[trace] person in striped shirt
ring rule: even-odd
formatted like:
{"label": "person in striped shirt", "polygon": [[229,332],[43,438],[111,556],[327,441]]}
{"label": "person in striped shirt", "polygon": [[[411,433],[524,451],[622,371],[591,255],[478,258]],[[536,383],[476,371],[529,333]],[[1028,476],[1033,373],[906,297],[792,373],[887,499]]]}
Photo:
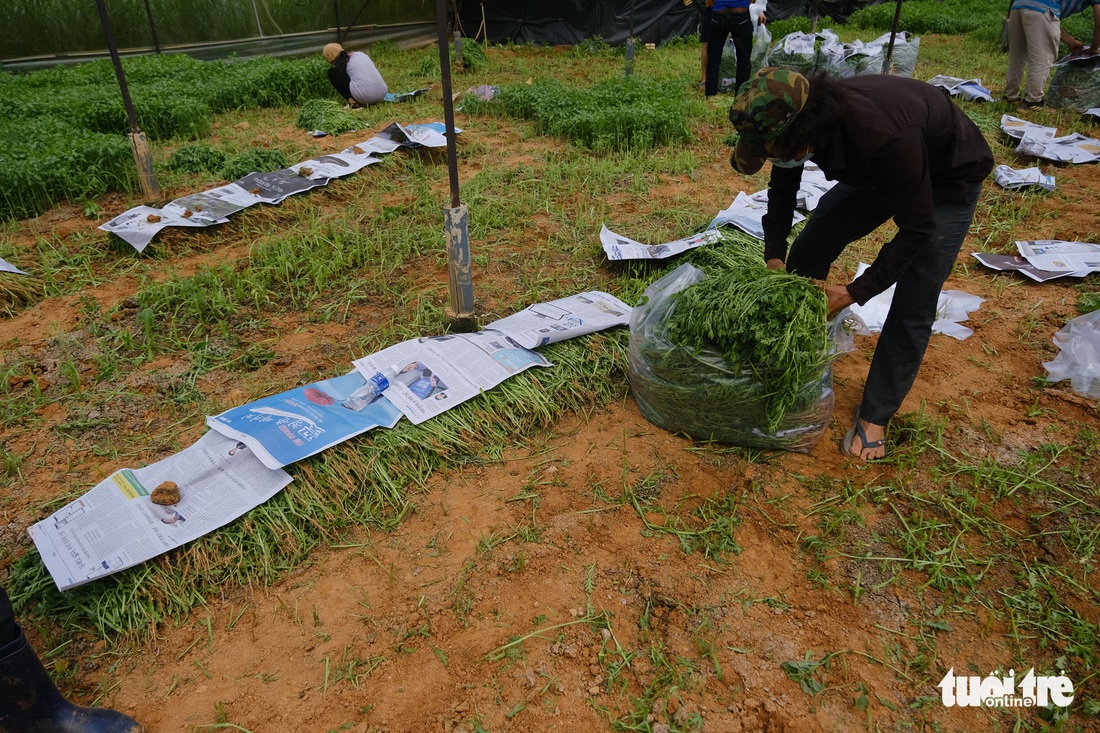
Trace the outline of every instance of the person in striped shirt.
{"label": "person in striped shirt", "polygon": [[[1026,66],[1027,77],[1022,103],[1023,107],[1039,107],[1043,105],[1045,86],[1059,49],[1059,40],[1066,42],[1071,51],[1083,49],[1083,44],[1061,29],[1060,19],[1082,11],[1091,5],[1096,18],[1100,19],[1100,0],[1013,0],[1010,7],[1009,22],[1009,64],[1005,82],[1004,99],[1011,102],[1020,101],[1020,88]],[[1099,31],[1095,29],[1090,51],[1095,53],[1100,47]]]}
{"label": "person in striped shirt", "polygon": [[[1091,42],[1087,49],[1087,53],[1092,54],[1100,53],[1100,0],[1062,0],[1060,6],[1060,19],[1068,18],[1091,7],[1093,14],[1094,27]],[[1075,38],[1063,29],[1060,33],[1062,42],[1068,47],[1071,52],[1077,52],[1086,49],[1084,43]]]}

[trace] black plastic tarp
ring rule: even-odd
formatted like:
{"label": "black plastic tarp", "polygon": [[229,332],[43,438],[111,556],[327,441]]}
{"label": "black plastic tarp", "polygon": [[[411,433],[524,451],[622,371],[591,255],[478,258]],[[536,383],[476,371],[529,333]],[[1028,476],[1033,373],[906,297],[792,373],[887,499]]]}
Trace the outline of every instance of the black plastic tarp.
{"label": "black plastic tarp", "polygon": [[[695,7],[676,0],[456,0],[463,34],[492,44],[505,43],[551,45],[573,45],[597,36],[611,45],[624,44],[633,26],[633,36],[642,43],[660,43],[676,37],[698,34],[699,14]],[[795,16],[831,18],[842,23],[855,11],[865,6],[891,0],[769,0],[766,11],[770,19],[780,19]]]}
{"label": "black plastic tarp", "polygon": [[[549,45],[575,45],[589,38],[598,37],[612,45],[624,44],[633,26],[633,36],[641,43],[658,43],[679,36],[690,36],[698,33],[699,15],[694,8],[686,6],[679,0],[458,0],[459,15],[464,35],[492,43],[505,43]],[[481,32],[483,14],[485,27]]]}

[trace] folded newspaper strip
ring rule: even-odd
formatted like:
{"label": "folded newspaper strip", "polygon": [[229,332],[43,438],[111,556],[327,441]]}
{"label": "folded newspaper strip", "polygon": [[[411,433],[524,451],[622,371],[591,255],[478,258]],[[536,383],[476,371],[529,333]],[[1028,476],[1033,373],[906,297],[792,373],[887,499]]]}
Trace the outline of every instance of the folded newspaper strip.
{"label": "folded newspaper strip", "polygon": [[7,272],[17,274],[28,275],[28,273],[16,267],[0,257],[0,272]]}
{"label": "folded newspaper strip", "polygon": [[1100,161],[1100,141],[1078,133],[1057,137],[1057,129],[1052,127],[1037,125],[1006,114],[1002,116],[1001,129],[1010,136],[1020,140],[1016,150],[1023,154],[1055,161],[1079,164]]}
{"label": "folded newspaper strip", "polygon": [[931,85],[940,87],[948,91],[951,96],[960,96],[972,101],[994,101],[990,89],[983,87],[979,78],[963,80],[964,79],[943,75],[938,75],[927,81]]}
{"label": "folded newspaper strip", "polygon": [[1053,240],[1030,240],[1014,242],[1019,252],[1031,265],[1040,270],[1070,274],[1074,276],[1082,277],[1092,272],[1100,272],[1100,245],[1088,243]]}
{"label": "folded newspaper strip", "polygon": [[206,422],[209,427],[227,437],[245,443],[266,467],[273,469],[291,464],[376,427],[393,428],[403,415],[389,400],[370,389],[371,385],[357,370],[343,376],[317,382],[258,400],[207,418]]}
{"label": "folded newspaper strip", "polygon": [[486,328],[502,332],[525,348],[534,349],[553,343],[607,329],[619,325],[628,325],[632,308],[614,296],[598,291],[589,291],[552,301],[535,304],[519,312],[488,324]]}
{"label": "folded newspaper strip", "polygon": [[116,234],[140,253],[162,229],[169,226],[184,227],[204,227],[228,222],[228,216],[258,203],[277,205],[289,196],[327,184],[331,179],[348,175],[380,161],[373,155],[390,153],[399,148],[445,147],[446,142],[444,123],[428,123],[403,126],[393,123],[370,139],[346,149],[338,154],[329,154],[272,172],[254,172],[229,184],[174,200],[161,209],[145,206],[135,207],[99,226],[101,230]]}
{"label": "folded newspaper strip", "polygon": [[1014,190],[1036,186],[1038,186],[1052,192],[1055,188],[1055,180],[1053,176],[1043,174],[1037,166],[1025,169],[1014,169],[1006,165],[999,165],[993,170],[995,182],[1005,189]]}
{"label": "folded newspaper strip", "polygon": [[[827,179],[823,172],[813,161],[805,163],[799,189],[796,195],[796,208],[808,212],[815,210],[822,196],[836,185],[836,181]],[[752,200],[761,203],[766,203],[768,199],[768,189],[751,195]]]}
{"label": "folded newspaper strip", "polygon": [[[723,225],[733,225],[758,239],[764,239],[762,219],[767,212],[767,204],[755,200],[743,192],[739,192],[729,208],[719,212],[709,225],[707,229],[713,229]],[[793,224],[803,221],[806,217],[795,210],[792,220]]]}
{"label": "folded newspaper strip", "polygon": [[1061,277],[1072,275],[1072,273],[1064,272],[1054,272],[1042,270],[1034,267],[1023,257],[1011,255],[1002,255],[986,253],[971,253],[974,258],[987,267],[999,271],[1016,271],[1038,282],[1044,282]]}
{"label": "folded newspaper strip", "polygon": [[603,224],[600,234],[600,239],[607,258],[612,261],[635,259],[663,259],[699,246],[716,242],[721,237],[716,229],[709,229],[703,232],[659,245],[646,245],[611,231]]}
{"label": "folded newspaper strip", "polygon": [[[286,472],[267,468],[243,444],[214,432],[208,432],[191,447],[143,468],[118,470],[91,490],[27,530],[59,590],[63,591],[126,569],[180,546],[229,523],[272,497],[292,481]],[[179,486],[180,502],[171,506],[154,505],[150,497],[155,488],[168,480]]]}

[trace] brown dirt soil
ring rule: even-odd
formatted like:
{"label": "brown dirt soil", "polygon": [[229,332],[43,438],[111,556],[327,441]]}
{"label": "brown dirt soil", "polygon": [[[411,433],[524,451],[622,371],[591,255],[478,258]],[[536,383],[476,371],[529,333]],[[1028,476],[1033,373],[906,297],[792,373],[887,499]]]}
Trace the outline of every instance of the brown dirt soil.
{"label": "brown dirt soil", "polygon": [[[836,450],[862,386],[875,338],[862,338],[858,352],[841,357],[836,368],[836,412],[825,438],[807,455],[788,454],[757,462],[668,433],[646,422],[631,399],[561,421],[552,432],[509,450],[502,459],[434,476],[409,514],[391,534],[361,529],[270,588],[229,588],[186,617],[161,623],[148,643],[109,646],[81,638],[52,658],[55,672],[67,668],[62,687],[74,700],[112,705],[142,721],[149,732],[197,730],[406,732],[607,730],[650,690],[650,707],[624,729],[661,731],[665,725],[723,733],[918,729],[986,730],[1004,722],[985,712],[919,704],[939,692],[926,682],[915,687],[896,674],[901,659],[934,652],[933,666],[989,670],[1014,657],[1007,627],[989,615],[955,616],[949,632],[930,632],[924,623],[938,596],[917,573],[880,588],[856,565],[835,557],[814,567],[801,543],[816,527],[811,507],[826,494],[807,491],[806,476],[873,487],[903,481],[897,466],[857,465]],[[984,270],[964,254],[947,286],[987,298],[970,322],[976,333],[964,342],[936,335],[902,414],[918,411],[947,420],[950,445],[973,446],[1005,458],[1045,443],[1064,443],[1081,426],[1100,427],[1097,405],[1060,384],[1037,391],[1031,381],[1056,352],[1049,339],[1075,311],[1078,282],[1035,283]],[[34,428],[0,432],[9,452],[24,455],[23,480],[4,504],[3,546],[14,553],[27,546],[25,528],[63,497],[77,495],[117,468],[156,460],[197,439],[204,427],[155,395],[178,366],[165,358],[130,376],[127,388],[148,398],[131,406],[119,397],[99,407],[79,434],[55,430],[73,418],[64,403],[40,408]],[[358,328],[386,322],[387,312],[366,303],[344,324],[278,323],[275,356],[245,389],[236,380],[208,375],[197,387],[226,407],[297,385],[304,374],[334,374],[350,362],[346,342]],[[0,323],[0,344],[29,358],[28,375],[46,389],[66,357],[79,360],[88,297],[107,310],[136,292],[140,277],[134,273],[68,296],[49,297]],[[1097,239],[1100,166],[1057,167],[1058,192],[1026,199],[1030,211],[991,244],[1000,248],[1014,239]],[[624,219],[655,201],[689,201],[710,212],[756,184],[729,175],[720,121],[699,134],[718,153],[691,176],[665,176],[644,195],[619,194]],[[685,553],[675,535],[661,531],[670,520],[723,497],[734,497],[740,552],[716,557]],[[30,248],[39,237],[97,236],[93,226],[134,203],[116,195],[102,200],[104,219],[89,222],[75,206],[61,205],[10,230],[12,244]],[[545,240],[552,223],[536,214],[513,242],[494,242],[492,265],[474,269],[477,287],[507,294],[523,276],[522,251]],[[168,242],[195,240],[187,255],[164,260],[157,278],[243,257],[254,240],[232,234],[168,233]],[[829,690],[807,696],[779,663],[845,650],[819,676]],[[446,272],[432,256],[408,271],[437,303],[445,296]],[[138,435],[130,450],[104,460],[93,449],[97,429]],[[626,487],[645,485],[662,511],[640,512],[617,500]],[[863,532],[884,531],[898,518],[886,508],[865,515]],[[478,141],[495,151],[517,142],[504,124]],[[888,232],[874,235],[852,254],[867,261]],[[49,629],[31,627],[32,644],[41,649],[50,643]],[[983,195],[1011,203],[1015,197],[989,184]],[[964,246],[964,253],[992,248],[976,234]],[[538,164],[535,156],[512,152],[509,165]],[[479,137],[476,120],[460,120],[467,139]],[[808,568],[830,575],[829,588],[807,577]],[[317,142],[321,153],[342,148],[346,139]],[[864,712],[851,704],[865,689],[871,702]],[[322,195],[338,206],[342,188],[334,185]],[[993,426],[997,441],[977,440],[984,426]],[[507,306],[486,296],[483,313]],[[1024,510],[1000,521],[1029,523]],[[408,198],[395,194],[384,205],[402,206]],[[1079,611],[1096,624],[1096,607]],[[281,135],[300,135],[287,123]]]}

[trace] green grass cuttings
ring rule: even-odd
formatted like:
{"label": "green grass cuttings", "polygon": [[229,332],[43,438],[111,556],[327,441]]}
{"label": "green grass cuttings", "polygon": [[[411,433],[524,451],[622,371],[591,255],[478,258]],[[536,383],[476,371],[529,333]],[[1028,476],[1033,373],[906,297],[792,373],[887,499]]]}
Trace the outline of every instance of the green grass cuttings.
{"label": "green grass cuttings", "polygon": [[[434,470],[498,457],[518,438],[550,427],[561,415],[622,397],[628,335],[625,328],[555,344],[541,351],[556,366],[525,371],[488,392],[418,426],[403,420],[392,430],[376,430],[289,467],[296,480],[275,497],[229,525],[176,550],[127,571],[63,593],[57,591],[38,553],[32,550],[13,564],[8,588],[20,613],[34,613],[49,617],[70,628],[94,628],[105,638],[146,637],[159,621],[186,612],[226,587],[270,584],[305,560],[318,544],[335,542],[357,526],[391,528],[410,507],[410,491],[422,487]],[[611,375],[609,379],[592,380],[591,374]]]}
{"label": "green grass cuttings", "polygon": [[198,143],[178,148],[170,157],[165,165],[168,170],[187,173],[214,173],[220,170],[225,164],[228,158],[226,153],[212,146],[202,143]]}
{"label": "green grass cuttings", "polygon": [[369,126],[358,111],[349,109],[336,101],[316,99],[305,102],[302,106],[296,123],[298,128],[309,131],[320,130],[331,135],[336,135],[346,132],[363,129]]}
{"label": "green grass cuttings", "polygon": [[228,158],[220,171],[221,177],[230,181],[234,181],[254,172],[269,172],[285,168],[290,164],[285,155],[277,150],[256,148]]}
{"label": "green grass cuttings", "polygon": [[10,317],[14,315],[28,305],[41,299],[44,289],[41,281],[33,277],[4,272],[0,274],[0,315]]}
{"label": "green grass cuttings", "polygon": [[561,136],[579,145],[598,151],[645,149],[692,140],[691,121],[703,112],[701,104],[688,98],[681,82],[626,77],[609,79],[589,87],[568,86],[557,80],[542,79],[530,84],[506,85],[492,101],[480,103],[467,98],[471,110],[502,109],[509,115],[535,121],[540,134]]}
{"label": "green grass cuttings", "polygon": [[[466,71],[476,72],[484,70],[489,65],[489,60],[482,45],[473,39],[463,38],[461,46],[463,66]],[[454,49],[452,45],[452,59],[456,58],[457,54],[454,54]]]}

